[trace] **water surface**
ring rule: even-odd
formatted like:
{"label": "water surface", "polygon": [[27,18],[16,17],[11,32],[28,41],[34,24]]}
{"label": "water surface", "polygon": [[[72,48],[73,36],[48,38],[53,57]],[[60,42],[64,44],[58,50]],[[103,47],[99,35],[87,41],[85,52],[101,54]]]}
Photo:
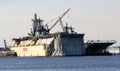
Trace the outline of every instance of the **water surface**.
{"label": "water surface", "polygon": [[10,57],[0,58],[0,71],[120,71],[120,55],[116,55],[112,56],[87,56],[71,57]]}

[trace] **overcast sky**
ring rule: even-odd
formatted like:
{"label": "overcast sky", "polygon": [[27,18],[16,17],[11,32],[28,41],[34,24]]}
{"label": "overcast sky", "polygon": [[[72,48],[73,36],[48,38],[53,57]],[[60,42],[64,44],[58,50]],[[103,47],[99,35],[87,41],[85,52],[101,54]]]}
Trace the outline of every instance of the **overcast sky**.
{"label": "overcast sky", "polygon": [[[85,35],[84,39],[87,40],[92,40],[90,39],[97,40],[117,40],[118,44],[120,44],[120,4],[120,0],[0,0],[0,46],[3,46],[3,39],[6,39],[9,46],[12,42],[11,39],[15,37],[27,36],[27,34],[32,26],[32,22],[31,20],[33,17],[35,12],[36,13],[38,14],[40,18],[44,20],[44,24],[57,17],[61,15],[69,8],[71,8],[70,12],[62,19],[63,23],[69,23],[70,27],[72,25],[75,29],[76,32],[81,33],[85,33]],[[61,31],[61,28],[59,22],[54,29],[53,28],[52,32],[58,31]],[[47,24],[50,26],[55,22],[51,22],[53,23]]]}

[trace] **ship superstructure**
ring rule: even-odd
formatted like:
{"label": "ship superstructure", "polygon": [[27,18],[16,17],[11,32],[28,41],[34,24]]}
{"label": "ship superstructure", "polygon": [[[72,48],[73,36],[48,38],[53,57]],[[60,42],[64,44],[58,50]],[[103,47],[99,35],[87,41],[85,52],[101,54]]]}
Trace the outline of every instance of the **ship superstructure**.
{"label": "ship superstructure", "polygon": [[[37,18],[37,14],[34,15],[34,19],[32,19],[33,23],[33,29],[32,27],[30,34],[29,32],[29,36],[25,37],[17,38],[12,39],[15,41],[14,45],[9,48],[14,51],[15,53],[16,51],[17,56],[72,56],[85,55],[84,41],[83,36],[84,38],[84,34],[78,34],[75,32],[74,31],[72,27],[68,27],[67,23],[66,26],[63,26],[62,20],[61,20],[70,9],[69,9],[65,12],[64,12],[52,26],[53,27],[48,28],[47,24],[45,25],[43,25],[43,20],[42,20],[39,18]],[[59,32],[51,34],[50,32],[51,30],[59,21],[61,24],[61,25],[63,32]]]}

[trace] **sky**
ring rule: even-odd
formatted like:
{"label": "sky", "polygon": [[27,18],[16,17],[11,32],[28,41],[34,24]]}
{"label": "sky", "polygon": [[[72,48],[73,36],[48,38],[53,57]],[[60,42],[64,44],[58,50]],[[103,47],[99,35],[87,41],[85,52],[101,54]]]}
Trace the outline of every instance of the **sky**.
{"label": "sky", "polygon": [[[62,20],[64,24],[67,23],[75,28],[74,30],[79,33],[83,33],[85,34],[84,39],[85,41],[90,40],[116,40],[118,45],[120,45],[120,0],[0,0],[0,46],[4,46],[3,41],[3,39],[6,39],[8,46],[12,45],[13,41],[10,39],[25,36],[30,32],[30,28],[32,27],[32,23],[31,19],[33,18],[35,12],[36,13],[37,13],[40,18],[44,20],[44,24],[57,17],[62,15],[68,8],[71,8],[70,12],[66,14]],[[50,31],[53,32],[61,31],[61,27],[59,23]],[[54,24],[54,22],[52,22],[48,24],[49,27],[53,25],[51,24]]]}

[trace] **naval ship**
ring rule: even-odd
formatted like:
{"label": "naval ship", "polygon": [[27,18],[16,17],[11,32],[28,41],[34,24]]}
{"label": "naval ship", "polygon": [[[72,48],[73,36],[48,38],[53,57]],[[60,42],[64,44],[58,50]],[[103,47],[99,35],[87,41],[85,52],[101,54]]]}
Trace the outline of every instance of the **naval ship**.
{"label": "naval ship", "polygon": [[[62,18],[69,12],[70,8],[66,11],[60,16],[59,17],[51,27],[49,28],[47,24],[43,24],[43,19],[42,21],[39,17],[38,19],[36,12],[34,15],[34,19],[32,19],[33,25],[33,26],[30,33],[29,32],[28,36],[16,38],[13,38],[13,40],[15,43],[9,48],[14,51],[16,56],[23,57],[40,56],[78,56],[85,55],[86,51],[84,47],[84,34],[79,34],[73,30],[73,28],[68,26],[68,24],[66,24],[66,26],[63,25]],[[50,32],[52,29],[57,23],[60,23],[63,31],[61,32],[50,33]]]}

